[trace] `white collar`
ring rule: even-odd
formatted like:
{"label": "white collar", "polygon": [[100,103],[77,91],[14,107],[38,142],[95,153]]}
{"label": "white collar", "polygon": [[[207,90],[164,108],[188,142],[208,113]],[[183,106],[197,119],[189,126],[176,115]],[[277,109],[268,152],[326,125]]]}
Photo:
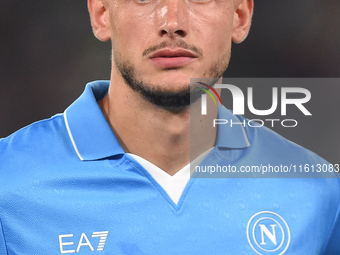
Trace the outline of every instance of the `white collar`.
{"label": "white collar", "polygon": [[[127,153],[132,157],[151,174],[151,175],[158,183],[167,193],[173,201],[173,202],[177,204],[190,178],[190,163],[182,168],[177,173],[172,176],[167,173],[163,170],[147,160],[135,154]],[[196,165],[200,164],[203,159],[215,148],[213,147],[201,154],[201,155],[191,162]]]}

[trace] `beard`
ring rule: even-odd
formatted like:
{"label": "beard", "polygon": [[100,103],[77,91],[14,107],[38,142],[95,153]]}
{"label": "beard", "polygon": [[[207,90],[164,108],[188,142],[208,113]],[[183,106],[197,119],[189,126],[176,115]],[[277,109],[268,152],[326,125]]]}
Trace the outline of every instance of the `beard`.
{"label": "beard", "polygon": [[[197,82],[202,82],[213,86],[223,74],[228,67],[230,56],[230,51],[229,51],[211,65],[209,69],[203,74],[203,78],[197,78],[193,79],[183,86],[183,89],[173,91],[164,89],[160,84],[153,84],[140,78],[134,65],[127,60],[123,60],[120,54],[116,52],[113,53],[114,61],[117,68],[121,74],[126,84],[134,91],[140,94],[144,99],[157,106],[169,109],[183,109],[187,107],[198,100],[205,92],[198,88],[203,88],[205,87]],[[158,49],[160,47],[151,47],[144,52]]]}

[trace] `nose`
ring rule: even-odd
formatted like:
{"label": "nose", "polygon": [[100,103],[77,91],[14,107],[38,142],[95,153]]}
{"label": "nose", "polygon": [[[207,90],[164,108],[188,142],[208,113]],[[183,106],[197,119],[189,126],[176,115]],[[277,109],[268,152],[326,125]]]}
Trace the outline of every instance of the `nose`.
{"label": "nose", "polygon": [[188,8],[186,5],[185,0],[163,0],[164,2],[159,12],[159,18],[160,22],[159,31],[159,35],[163,37],[167,36],[171,38],[179,37],[182,38],[187,36],[188,30]]}

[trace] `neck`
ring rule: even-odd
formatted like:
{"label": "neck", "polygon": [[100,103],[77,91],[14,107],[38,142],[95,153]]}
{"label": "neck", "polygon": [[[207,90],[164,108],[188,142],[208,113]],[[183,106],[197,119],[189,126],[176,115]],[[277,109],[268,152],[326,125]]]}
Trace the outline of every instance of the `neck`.
{"label": "neck", "polygon": [[154,105],[147,101],[141,96],[127,85],[117,84],[115,79],[114,84],[111,80],[110,88],[107,96],[102,99],[99,104],[109,123],[125,152],[135,154],[149,161],[165,171],[172,176],[183,167],[202,153],[208,149],[214,146],[216,137],[216,128],[213,127],[212,123],[217,114],[217,108],[213,106],[209,107],[215,111],[205,116],[201,116],[200,111],[200,100],[185,108],[177,111],[173,111]]}

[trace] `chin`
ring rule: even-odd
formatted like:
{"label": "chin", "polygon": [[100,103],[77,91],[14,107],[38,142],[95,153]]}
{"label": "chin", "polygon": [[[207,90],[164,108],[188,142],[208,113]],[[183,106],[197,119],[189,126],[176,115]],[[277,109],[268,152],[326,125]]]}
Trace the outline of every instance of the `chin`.
{"label": "chin", "polygon": [[189,91],[190,89],[190,81],[185,82],[187,83],[182,82],[180,83],[173,83],[175,82],[168,83],[163,86],[162,86],[161,90],[163,91],[172,92],[178,92]]}
{"label": "chin", "polygon": [[158,79],[152,79],[152,81],[150,81],[150,84],[158,84],[165,90],[169,90],[173,92],[177,92],[175,91],[180,90],[188,89],[190,86],[191,78],[193,78],[196,76],[187,76],[176,74],[172,75],[166,75],[166,77],[161,77]]}

